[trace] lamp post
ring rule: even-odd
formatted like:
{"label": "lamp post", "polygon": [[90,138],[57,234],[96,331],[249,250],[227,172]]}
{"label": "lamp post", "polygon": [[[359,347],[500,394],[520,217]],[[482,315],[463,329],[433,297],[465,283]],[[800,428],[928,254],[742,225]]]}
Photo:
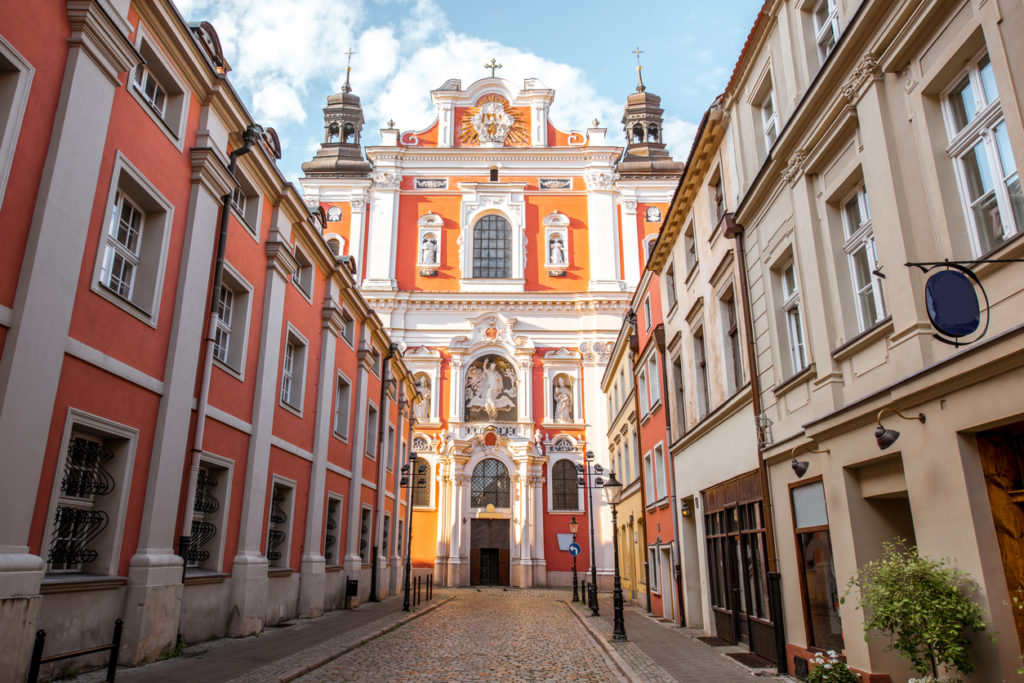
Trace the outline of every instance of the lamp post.
{"label": "lamp post", "polygon": [[[572,571],[573,575],[573,602],[579,602],[577,569],[576,560],[576,555],[572,555],[573,565]],[[575,545],[576,539],[576,535],[578,531],[579,524],[573,515],[569,524],[569,529],[572,536],[572,541]]]}
{"label": "lamp post", "polygon": [[613,602],[614,615],[613,624],[613,641],[623,641],[627,640],[624,624],[623,601],[619,568],[617,529],[617,504],[621,501],[622,485],[615,477],[614,472],[610,471],[608,479],[604,484],[604,491],[607,501],[612,508],[613,543],[614,565],[614,579]]}
{"label": "lamp post", "polygon": [[[594,535],[593,508],[593,488],[601,488],[604,484],[602,476],[603,470],[601,464],[595,463],[592,473],[589,468],[589,462],[595,459],[594,451],[587,451],[583,465],[577,465],[577,471],[579,475],[577,480],[578,486],[585,489],[587,496],[587,507],[589,524],[591,567],[591,581],[588,587],[588,603],[593,616],[599,616],[599,611],[596,580],[597,582]],[[589,481],[593,476],[593,482]]]}
{"label": "lamp post", "polygon": [[404,592],[403,611],[409,612],[411,608],[410,600],[411,590],[411,550],[413,495],[413,489],[419,489],[427,486],[426,475],[427,465],[423,464],[417,465],[417,461],[420,459],[416,452],[410,451],[407,464],[402,466],[400,485],[407,490],[406,527],[407,537],[405,567]]}

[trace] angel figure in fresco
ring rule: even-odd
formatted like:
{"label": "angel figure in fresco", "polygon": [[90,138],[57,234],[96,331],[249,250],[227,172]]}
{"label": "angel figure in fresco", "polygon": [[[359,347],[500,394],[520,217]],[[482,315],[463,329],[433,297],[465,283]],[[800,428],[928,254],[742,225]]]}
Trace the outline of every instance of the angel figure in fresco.
{"label": "angel figure in fresco", "polygon": [[[472,412],[485,412],[490,420],[496,419],[499,411],[515,407],[515,403],[512,399],[515,395],[514,376],[510,368],[500,368],[497,362],[488,359],[480,366],[471,366],[466,374],[467,390],[467,405]],[[503,375],[513,380],[513,385],[506,390]]]}
{"label": "angel figure in fresco", "polygon": [[557,380],[554,388],[555,410],[555,420],[562,422],[572,421],[572,390],[564,376],[560,375]]}

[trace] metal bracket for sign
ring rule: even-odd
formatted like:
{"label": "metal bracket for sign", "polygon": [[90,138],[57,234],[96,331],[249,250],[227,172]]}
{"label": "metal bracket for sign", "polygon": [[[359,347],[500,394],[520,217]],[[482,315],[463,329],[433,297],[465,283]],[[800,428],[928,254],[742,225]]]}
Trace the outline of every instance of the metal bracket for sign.
{"label": "metal bracket for sign", "polygon": [[[965,335],[959,335],[943,329],[929,308],[928,312],[931,323],[938,332],[933,334],[933,337],[942,342],[957,347],[978,341],[986,334],[990,321],[989,300],[985,289],[977,275],[970,267],[983,263],[1024,263],[1024,259],[979,259],[967,261],[955,261],[947,259],[943,261],[929,262],[906,262],[905,267],[918,267],[924,274],[939,267],[947,270],[952,269],[957,271],[974,283],[981,292],[985,304],[984,308],[986,318],[984,327],[979,335],[974,339],[967,341],[961,341]],[[973,329],[965,334],[973,334],[977,327]]]}

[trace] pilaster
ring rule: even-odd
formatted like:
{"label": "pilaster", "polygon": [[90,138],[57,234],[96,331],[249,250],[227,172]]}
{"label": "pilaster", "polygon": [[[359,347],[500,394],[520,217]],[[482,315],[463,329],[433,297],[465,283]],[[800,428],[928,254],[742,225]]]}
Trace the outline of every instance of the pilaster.
{"label": "pilaster", "polygon": [[587,200],[590,277],[589,290],[594,291],[625,291],[619,272],[619,245],[614,185],[618,175],[608,169],[595,169],[584,173],[588,189]]}

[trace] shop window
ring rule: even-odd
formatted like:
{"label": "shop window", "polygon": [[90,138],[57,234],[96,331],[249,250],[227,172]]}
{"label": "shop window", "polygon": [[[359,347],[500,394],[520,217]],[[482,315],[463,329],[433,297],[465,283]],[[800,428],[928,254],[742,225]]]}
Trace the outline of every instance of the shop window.
{"label": "shop window", "polygon": [[805,618],[807,622],[809,639],[808,645],[826,650],[842,651],[844,647],[842,624],[839,611],[841,593],[836,579],[823,484],[820,480],[805,485],[792,488],[791,492],[799,567],[799,575],[805,600]]}

